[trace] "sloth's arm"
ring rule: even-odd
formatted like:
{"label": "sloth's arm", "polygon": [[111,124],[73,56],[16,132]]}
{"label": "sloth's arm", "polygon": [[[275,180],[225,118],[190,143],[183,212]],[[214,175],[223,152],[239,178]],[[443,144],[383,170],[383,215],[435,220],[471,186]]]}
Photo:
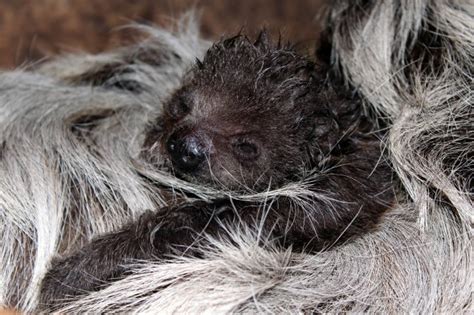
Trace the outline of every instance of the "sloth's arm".
{"label": "sloth's arm", "polygon": [[216,235],[222,222],[231,219],[233,211],[229,204],[196,202],[196,203],[162,209],[156,212],[148,211],[137,220],[125,226],[119,231],[104,235],[97,238],[66,257],[54,259],[51,266],[42,283],[39,309],[53,310],[70,301],[76,300],[80,295],[103,288],[112,281],[117,280],[125,276],[129,270],[126,266],[137,260],[159,260],[170,256],[188,254],[196,257],[197,253],[193,248],[194,243],[199,241],[199,234],[204,233]]}
{"label": "sloth's arm", "polygon": [[[125,277],[130,270],[130,265],[137,260],[158,260],[168,258],[174,255],[187,255],[199,257],[200,251],[195,248],[205,240],[203,234],[225,237],[226,229],[221,228],[223,224],[234,224],[240,222],[258,227],[263,239],[269,238],[285,247],[290,246],[298,250],[317,250],[332,243],[338,235],[337,230],[345,228],[336,226],[338,222],[331,219],[333,215],[320,217],[317,223],[296,208],[291,207],[287,201],[279,200],[278,205],[266,210],[256,205],[229,203],[208,203],[200,202],[173,208],[163,209],[157,212],[148,211],[139,218],[118,231],[101,236],[66,257],[53,260],[52,265],[42,282],[39,309],[49,311],[54,310],[76,299],[81,295],[104,288],[112,282]],[[354,224],[353,228],[358,228],[359,224]],[[321,227],[328,224],[328,229]],[[353,230],[346,235],[354,234]]]}
{"label": "sloth's arm", "polygon": [[[213,203],[200,202],[162,209],[156,212],[149,211],[145,213],[137,220],[125,226],[119,231],[104,235],[97,238],[71,254],[54,260],[42,283],[39,309],[51,311],[77,299],[81,295],[102,289],[112,282],[125,277],[130,270],[130,264],[137,260],[158,260],[167,258],[173,255],[189,255],[197,257],[201,254],[195,247],[204,240],[203,234],[214,236],[225,233],[222,224],[230,224],[242,221],[248,224],[255,223],[262,229],[262,233],[279,230],[275,223],[290,220],[284,215],[277,212],[289,213],[282,208],[287,206],[282,200],[277,207],[263,213],[259,206],[236,202],[221,201]],[[292,235],[292,229],[286,226],[285,236],[302,242],[304,236]],[[278,231],[274,236],[283,234]]]}

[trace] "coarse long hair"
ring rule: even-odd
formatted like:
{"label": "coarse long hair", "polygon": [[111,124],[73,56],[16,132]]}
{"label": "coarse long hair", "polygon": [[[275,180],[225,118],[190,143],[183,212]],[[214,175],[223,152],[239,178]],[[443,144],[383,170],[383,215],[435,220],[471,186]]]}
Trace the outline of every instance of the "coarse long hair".
{"label": "coarse long hair", "polygon": [[[329,61],[336,75],[358,91],[368,112],[387,130],[385,149],[397,176],[397,202],[383,218],[378,230],[315,255],[272,247],[271,240],[262,240],[258,229],[236,224],[221,227],[228,231],[229,239],[209,239],[211,246],[200,247],[200,258],[178,257],[165,262],[133,261],[133,272],[100,291],[90,293],[67,305],[61,312],[234,312],[443,312],[456,313],[472,309],[471,228],[473,212],[472,172],[474,128],[472,80],[474,53],[474,24],[471,4],[421,0],[386,1],[337,1],[328,12],[323,42],[318,54]],[[82,245],[93,237],[113,230],[149,209],[165,206],[177,198],[213,199],[222,192],[186,182],[146,164],[139,158],[145,128],[197,57],[201,57],[210,44],[199,36],[195,20],[187,15],[170,31],[140,26],[150,37],[137,45],[95,56],[83,55],[63,56],[34,69],[22,69],[0,73],[0,304],[28,312],[36,310],[40,283],[52,259]],[[285,194],[301,206],[312,197],[303,180],[263,193],[232,196],[244,200],[268,200]],[[117,71],[104,73],[100,88],[76,79],[112,64]],[[156,188],[161,185],[174,188],[169,195]],[[132,93],[141,86],[150,87],[143,93]]]}

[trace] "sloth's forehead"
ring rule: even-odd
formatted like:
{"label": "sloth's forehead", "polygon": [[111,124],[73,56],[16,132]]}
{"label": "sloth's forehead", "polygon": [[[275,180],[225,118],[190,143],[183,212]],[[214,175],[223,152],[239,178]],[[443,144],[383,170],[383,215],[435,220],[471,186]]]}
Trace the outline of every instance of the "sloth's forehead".
{"label": "sloth's forehead", "polygon": [[236,83],[229,82],[228,84],[218,85],[207,84],[202,86],[191,87],[186,90],[184,99],[190,108],[190,113],[202,117],[208,117],[215,116],[224,119],[231,117],[236,117],[241,121],[260,119],[266,119],[273,116],[278,116],[282,122],[299,113],[302,110],[303,104],[296,104],[291,95],[279,95],[276,91],[263,89],[259,91],[242,84],[242,82]]}
{"label": "sloth's forehead", "polygon": [[303,105],[301,96],[309,95],[312,87],[312,82],[303,75],[291,73],[287,74],[279,73],[277,77],[267,73],[260,74],[252,69],[240,68],[242,69],[232,69],[211,75],[204,73],[198,73],[184,89],[187,100],[195,107],[199,107],[201,112],[205,114],[219,110],[229,113],[234,112],[245,112],[259,114],[271,113],[276,114],[279,112],[287,114],[293,114],[289,111],[300,111]]}
{"label": "sloth's forehead", "polygon": [[269,103],[265,105],[260,103],[256,100],[249,99],[244,97],[240,98],[218,93],[201,93],[198,91],[193,91],[188,94],[186,100],[189,104],[190,109],[188,113],[179,123],[180,126],[185,126],[188,128],[197,128],[201,130],[205,130],[215,135],[219,135],[224,137],[247,134],[251,134],[255,135],[259,134],[263,137],[270,137],[277,134],[288,134],[298,132],[291,127],[297,123],[299,115],[296,111],[284,111],[282,105]]}

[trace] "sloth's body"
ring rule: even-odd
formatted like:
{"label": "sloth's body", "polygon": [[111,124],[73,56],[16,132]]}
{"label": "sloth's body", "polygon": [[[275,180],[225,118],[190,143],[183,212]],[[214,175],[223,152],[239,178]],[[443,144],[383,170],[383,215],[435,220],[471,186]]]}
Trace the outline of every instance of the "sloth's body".
{"label": "sloth's body", "polygon": [[213,201],[188,202],[148,212],[116,232],[99,237],[72,254],[54,261],[43,282],[41,299],[42,307],[51,309],[84,293],[96,290],[127,274],[126,264],[136,259],[151,260],[166,258],[170,255],[197,255],[193,248],[201,242],[200,235],[204,233],[216,237],[226,237],[222,226],[238,222],[258,227],[264,237],[273,239],[281,246],[310,251],[321,250],[374,228],[380,217],[393,202],[392,177],[390,168],[383,159],[379,135],[363,116],[360,101],[355,97],[349,97],[342,86],[337,85],[331,80],[327,66],[313,63],[290,48],[271,44],[263,32],[255,44],[240,35],[220,42],[209,49],[202,62],[198,61],[166,104],[165,109],[150,125],[146,134],[141,158],[158,167],[164,167],[161,161],[179,177],[190,182],[229,192],[251,191],[258,193],[281,188],[293,182],[306,182],[313,195],[303,207],[282,196],[267,205],[261,203],[223,198]]}

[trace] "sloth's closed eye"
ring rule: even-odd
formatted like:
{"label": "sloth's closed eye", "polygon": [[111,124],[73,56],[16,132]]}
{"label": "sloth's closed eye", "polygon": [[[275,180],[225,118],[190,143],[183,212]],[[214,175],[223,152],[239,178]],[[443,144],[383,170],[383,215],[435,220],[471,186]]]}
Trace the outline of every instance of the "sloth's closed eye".
{"label": "sloth's closed eye", "polygon": [[254,143],[249,141],[244,140],[240,140],[233,144],[233,151],[239,160],[243,160],[248,161],[254,160],[258,158],[260,154],[260,150],[257,144]]}

